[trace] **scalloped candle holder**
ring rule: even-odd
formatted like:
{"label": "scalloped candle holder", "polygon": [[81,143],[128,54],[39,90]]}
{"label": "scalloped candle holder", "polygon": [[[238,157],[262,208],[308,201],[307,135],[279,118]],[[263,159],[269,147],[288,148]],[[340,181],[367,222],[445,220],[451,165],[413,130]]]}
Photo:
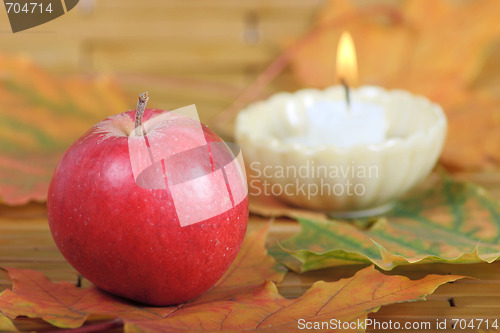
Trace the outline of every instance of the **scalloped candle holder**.
{"label": "scalloped candle holder", "polygon": [[390,209],[394,201],[423,180],[431,171],[439,157],[446,137],[447,121],[442,108],[424,97],[400,90],[386,90],[378,87],[366,86],[350,91],[353,100],[376,105],[384,109],[387,123],[386,140],[375,144],[359,144],[349,147],[339,147],[327,142],[312,146],[290,138],[305,135],[308,121],[308,107],[314,103],[321,100],[344,101],[344,92],[341,86],[335,86],[325,90],[307,89],[291,93],[279,93],[265,101],[254,103],[240,112],[236,120],[235,137],[243,152],[250,181],[248,194],[252,195],[252,181],[258,179],[260,195],[272,195],[289,204],[313,210],[328,212],[331,216],[351,218],[378,215]]}

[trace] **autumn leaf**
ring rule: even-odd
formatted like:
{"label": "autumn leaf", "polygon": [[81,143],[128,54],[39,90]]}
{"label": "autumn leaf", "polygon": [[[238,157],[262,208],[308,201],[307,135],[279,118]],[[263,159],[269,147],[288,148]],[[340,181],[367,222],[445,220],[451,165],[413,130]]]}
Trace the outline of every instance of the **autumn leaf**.
{"label": "autumn leaf", "polygon": [[42,274],[36,271],[11,268],[6,269],[13,283],[12,291],[8,289],[0,294],[0,311],[6,316],[13,319],[19,316],[42,319],[59,328],[78,328],[92,315],[119,318],[124,324],[126,332],[170,332],[203,330],[208,331],[228,330],[233,331],[252,330],[279,331],[300,331],[297,327],[298,320],[315,321],[335,319],[345,321],[364,320],[369,313],[377,311],[380,306],[399,302],[423,300],[441,284],[463,278],[458,276],[430,275],[420,280],[410,280],[405,277],[384,275],[372,267],[365,268],[352,277],[334,282],[316,282],[302,297],[293,300],[282,297],[273,281],[280,281],[285,273],[266,252],[264,245],[267,227],[247,237],[237,258],[226,275],[218,282],[214,288],[198,299],[178,306],[164,307],[149,307],[112,296],[94,287],[81,289],[68,282],[52,283]]}
{"label": "autumn leaf", "polygon": [[[403,276],[386,276],[370,266],[356,273],[353,277],[335,282],[318,281],[298,299],[286,299],[279,295],[276,286],[271,282],[267,282],[261,287],[255,290],[250,294],[245,294],[234,297],[228,301],[224,300],[202,306],[186,307],[164,319],[131,323],[127,328],[129,332],[161,332],[166,329],[175,330],[191,330],[195,329],[212,331],[225,330],[263,330],[267,332],[299,332],[303,330],[298,325],[301,318],[304,324],[308,322],[329,322],[333,319],[342,322],[351,322],[364,321],[369,313],[375,312],[383,305],[408,301],[425,300],[425,296],[433,292],[439,285],[462,278],[458,276],[451,276],[429,275],[422,279],[413,281]],[[363,332],[366,327],[361,327],[355,330]]]}
{"label": "autumn leaf", "polygon": [[0,54],[0,202],[11,204],[23,204],[31,200],[44,201],[53,170],[62,154],[71,143],[97,122],[112,114],[125,111],[127,107],[123,100],[122,94],[113,82],[105,78],[92,79],[74,78],[58,79],[41,70],[28,59],[23,57],[16,57]]}
{"label": "autumn leaf", "polygon": [[467,170],[477,170],[500,166],[500,115],[498,106],[500,102],[500,67],[497,60],[500,53],[500,26],[498,22],[500,3],[486,0],[462,1],[411,0],[394,2],[395,6],[367,5],[360,6],[358,2],[346,0],[331,0],[319,14],[315,28],[317,33],[306,35],[291,61],[293,71],[303,86],[319,88],[338,83],[334,66],[337,43],[342,32],[347,29],[353,36],[356,46],[361,84],[372,84],[391,89],[404,89],[425,96],[442,105],[449,118],[449,136],[442,155],[442,162],[452,169]]}
{"label": "autumn leaf", "polygon": [[295,271],[305,271],[340,265],[367,263],[373,263],[383,269],[388,270],[403,264],[441,262],[454,263],[492,262],[500,257],[500,203],[494,199],[482,188],[472,184],[455,181],[448,175],[428,183],[425,189],[397,203],[392,211],[384,217],[356,221],[352,222],[336,220],[298,218],[302,228],[299,234],[282,242],[280,246],[274,246],[272,253],[278,260]]}
{"label": "autumn leaf", "polygon": [[[144,307],[111,297],[95,288],[81,290],[72,285],[60,283],[56,284],[49,282],[41,273],[25,270],[8,270],[14,282],[14,291],[2,294],[0,301],[0,309],[11,318],[24,314],[34,318],[40,317],[58,327],[79,327],[89,314],[95,313],[118,317],[125,322],[125,332],[165,332],[187,330],[217,331],[222,330],[262,330],[276,332],[300,331],[297,320],[302,319],[306,322],[329,321],[333,319],[344,322],[359,320],[363,322],[369,313],[377,311],[382,305],[408,301],[425,300],[425,296],[433,292],[440,285],[463,277],[448,275],[444,276],[430,275],[420,280],[411,280],[405,277],[384,275],[371,266],[360,271],[353,277],[335,282],[317,282],[302,296],[293,300],[280,296],[275,284],[269,281],[251,290],[209,302],[192,302],[177,307],[157,308]],[[358,331],[365,331],[363,327]]]}

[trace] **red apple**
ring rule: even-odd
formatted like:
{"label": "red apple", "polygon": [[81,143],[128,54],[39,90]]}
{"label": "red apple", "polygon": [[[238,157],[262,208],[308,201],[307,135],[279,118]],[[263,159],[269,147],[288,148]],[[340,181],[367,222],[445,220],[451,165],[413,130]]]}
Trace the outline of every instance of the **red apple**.
{"label": "red apple", "polygon": [[[234,167],[228,167],[234,156],[220,144],[222,140],[207,127],[188,117],[160,110],[146,109],[144,113],[144,134],[130,135],[134,130],[135,111],[130,111],[110,117],[93,127],[69,148],[56,168],[50,185],[47,204],[49,224],[54,240],[64,256],[75,269],[95,285],[113,294],[149,304],[162,306],[182,303],[197,297],[212,287],[228,268],[239,251],[246,229],[248,218],[248,201],[244,176]],[[154,147],[170,150],[170,156],[154,163],[144,158],[133,144],[147,141],[150,158],[156,158]],[[198,133],[202,133],[206,146],[200,146]],[[150,164],[141,170],[140,163]],[[140,175],[135,174],[139,167]]]}

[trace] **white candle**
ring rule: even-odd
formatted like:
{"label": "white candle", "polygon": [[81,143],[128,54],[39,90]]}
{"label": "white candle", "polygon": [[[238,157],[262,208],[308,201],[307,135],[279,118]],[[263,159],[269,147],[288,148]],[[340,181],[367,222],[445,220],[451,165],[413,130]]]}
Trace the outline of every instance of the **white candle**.
{"label": "white candle", "polygon": [[348,109],[345,101],[322,100],[310,105],[305,112],[306,124],[304,124],[304,130],[301,135],[293,136],[284,139],[288,142],[301,144],[312,147],[326,144],[342,148],[346,148],[358,145],[375,144],[380,143],[386,140],[388,125],[385,114],[385,110],[381,107],[372,103],[353,100],[350,105],[350,109]]}

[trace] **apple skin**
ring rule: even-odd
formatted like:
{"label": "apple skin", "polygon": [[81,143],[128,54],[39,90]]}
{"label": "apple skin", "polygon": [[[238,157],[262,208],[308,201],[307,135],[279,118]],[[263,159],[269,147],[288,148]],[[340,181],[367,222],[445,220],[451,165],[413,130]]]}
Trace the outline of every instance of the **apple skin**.
{"label": "apple skin", "polygon": [[[245,234],[248,220],[248,198],[221,214],[201,222],[181,227],[178,220],[169,189],[147,189],[139,187],[135,182],[131,165],[126,132],[123,128],[133,129],[135,111],[128,111],[117,116],[113,116],[93,127],[68,149],[54,172],[49,189],[47,203],[49,226],[56,244],[63,255],[76,270],[95,285],[109,293],[147,304],[163,306],[183,303],[198,297],[214,285],[226,271],[238,253]],[[202,125],[206,142],[223,142],[214,132]],[[144,121],[165,111],[145,109]],[[221,189],[215,185],[207,191],[207,195],[216,197]],[[190,129],[179,123],[177,128],[188,133]],[[176,142],[162,142],[162,144],[182,144],[182,137]],[[185,172],[186,166],[180,164],[178,172]],[[197,166],[198,161],[189,161],[189,165]]]}

